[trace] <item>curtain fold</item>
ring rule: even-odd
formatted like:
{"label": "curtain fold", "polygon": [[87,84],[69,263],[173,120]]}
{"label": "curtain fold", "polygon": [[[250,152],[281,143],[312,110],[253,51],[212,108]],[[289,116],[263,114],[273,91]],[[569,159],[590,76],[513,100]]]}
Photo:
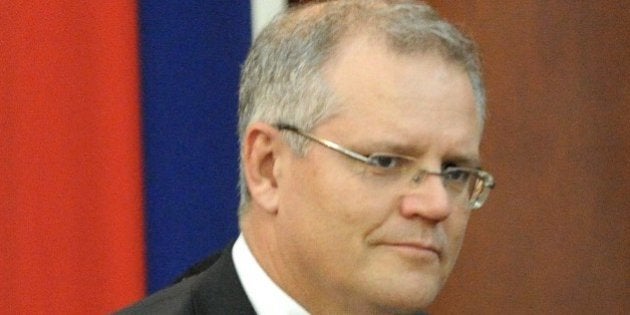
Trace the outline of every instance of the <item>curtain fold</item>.
{"label": "curtain fold", "polygon": [[111,312],[142,297],[145,293],[145,254],[143,230],[138,40],[136,1],[92,2],[53,0],[43,2],[6,1],[0,10],[0,310],[13,314],[71,314],[78,313],[93,314]]}

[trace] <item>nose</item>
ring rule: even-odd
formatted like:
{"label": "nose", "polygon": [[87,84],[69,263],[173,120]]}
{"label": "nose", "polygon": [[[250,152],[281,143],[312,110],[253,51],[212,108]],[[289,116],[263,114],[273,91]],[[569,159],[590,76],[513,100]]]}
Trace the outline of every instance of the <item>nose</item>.
{"label": "nose", "polygon": [[421,217],[426,220],[438,222],[446,219],[451,214],[453,205],[444,186],[440,176],[426,176],[422,181],[416,184],[414,181],[414,189],[403,195],[400,206],[401,213],[405,218]]}

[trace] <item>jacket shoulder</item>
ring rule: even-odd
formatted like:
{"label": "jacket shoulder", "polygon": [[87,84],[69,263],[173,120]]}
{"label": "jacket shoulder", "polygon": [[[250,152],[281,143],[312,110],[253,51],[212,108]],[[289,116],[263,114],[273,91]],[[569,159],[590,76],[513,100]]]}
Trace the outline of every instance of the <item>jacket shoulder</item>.
{"label": "jacket shoulder", "polygon": [[231,245],[219,255],[214,255],[209,258],[201,265],[194,267],[192,271],[187,273],[178,283],[155,293],[134,305],[115,314],[199,314],[256,314],[246,295],[238,277],[231,255]]}
{"label": "jacket shoulder", "polygon": [[194,314],[193,310],[192,293],[197,285],[200,274],[183,280],[174,285],[161,290],[133,305],[116,313],[121,315],[144,314]]}

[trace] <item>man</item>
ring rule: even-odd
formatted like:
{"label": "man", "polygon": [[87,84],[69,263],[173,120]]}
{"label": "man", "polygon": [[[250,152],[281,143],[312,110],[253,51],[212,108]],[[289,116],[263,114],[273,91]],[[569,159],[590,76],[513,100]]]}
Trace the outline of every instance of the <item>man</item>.
{"label": "man", "polygon": [[479,148],[484,123],[485,99],[477,52],[472,42],[439,17],[429,6],[412,1],[332,1],[300,7],[277,18],[257,38],[243,68],[239,105],[241,153],[241,205],[239,211],[241,234],[236,243],[200,272],[152,296],[124,312],[133,313],[208,314],[399,314],[420,312],[433,301],[449,275],[458,256],[471,210],[480,208],[494,184],[491,175],[480,169]]}

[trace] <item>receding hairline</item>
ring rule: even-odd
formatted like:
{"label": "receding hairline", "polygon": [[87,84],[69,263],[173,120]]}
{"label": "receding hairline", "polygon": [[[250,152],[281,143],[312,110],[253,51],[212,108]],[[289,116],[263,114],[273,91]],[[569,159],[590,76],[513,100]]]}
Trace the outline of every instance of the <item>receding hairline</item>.
{"label": "receding hairline", "polygon": [[[441,37],[435,34],[427,36],[422,43],[411,44],[399,41],[388,30],[381,28],[382,25],[372,23],[361,16],[361,12],[373,13],[370,11],[365,11],[363,6],[357,10],[344,10],[352,22],[344,24],[344,27],[331,44],[331,51],[322,62],[319,71],[327,67],[343,47],[352,41],[353,37],[365,37],[377,44],[382,44],[387,50],[395,55],[404,56],[431,54],[435,53],[445,61],[460,68],[465,72],[471,74],[465,59],[456,57],[446,43],[442,41]],[[289,8],[287,12],[284,27],[292,28],[305,18],[310,19],[328,16],[326,9],[330,7],[326,3],[335,1],[315,1]],[[418,2],[407,0],[385,0],[381,1],[367,1],[370,8],[387,8],[392,4],[419,4]],[[441,17],[435,9],[422,1],[422,4],[426,5],[432,14],[442,22],[450,25],[467,40],[473,41],[453,24]],[[479,52],[475,50],[475,56],[479,57]],[[479,65],[482,61],[476,60]],[[478,104],[484,107],[486,104]]]}

